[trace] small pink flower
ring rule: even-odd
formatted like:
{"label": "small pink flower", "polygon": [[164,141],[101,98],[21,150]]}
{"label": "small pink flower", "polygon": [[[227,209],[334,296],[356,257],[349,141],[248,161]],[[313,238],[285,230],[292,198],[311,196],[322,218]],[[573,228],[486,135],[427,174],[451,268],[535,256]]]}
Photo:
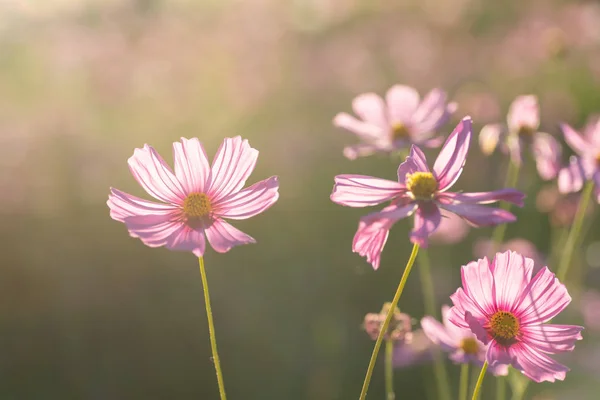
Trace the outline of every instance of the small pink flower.
{"label": "small pink flower", "polygon": [[448,192],[461,174],[469,147],[471,135],[471,117],[465,117],[457,126],[448,138],[437,158],[431,172],[423,152],[413,144],[410,154],[398,169],[398,181],[394,181],[359,175],[337,175],[331,199],[336,203],[352,207],[363,207],[376,205],[391,200],[391,204],[379,212],[372,213],[361,218],[353,243],[353,251],[365,256],[375,269],[379,267],[380,256],[392,225],[399,220],[414,214],[414,228],[410,235],[411,241],[424,247],[428,245],[428,238],[437,229],[441,222],[440,208],[458,215],[475,227],[493,225],[515,221],[516,217],[508,211],[496,208],[489,208],[482,205],[504,200],[522,207],[524,194],[514,189],[506,189],[490,192],[468,193],[458,193]]}
{"label": "small pink flower", "polygon": [[591,118],[584,129],[583,134],[577,132],[567,124],[561,125],[565,140],[570,147],[577,153],[578,157],[571,157],[569,165],[560,171],[558,182],[559,190],[563,193],[578,192],[583,186],[585,180],[593,180],[595,187],[594,192],[598,203],[600,203],[600,117],[596,116]]}
{"label": "small pink flower", "polygon": [[223,218],[246,219],[258,214],[270,207],[278,198],[278,179],[274,176],[242,190],[257,161],[258,151],[250,147],[247,141],[238,136],[223,140],[210,168],[204,148],[197,138],[186,139],[173,143],[174,161],[174,172],[154,149],[148,145],[136,150],[128,163],[134,177],[147,193],[162,203],[148,201],[112,188],[108,202],[111,218],[125,223],[131,236],[139,238],[145,244],[151,247],[165,246],[172,250],[189,251],[199,257],[205,253],[205,236],[215,251],[223,253],[235,246],[255,242],[253,238],[230,225]]}
{"label": "small pink flower", "polygon": [[486,355],[486,359],[490,365],[508,364],[519,370],[536,382],[561,380],[565,378],[568,368],[546,355],[573,351],[576,340],[581,340],[582,326],[545,324],[555,317],[570,303],[571,299],[565,286],[559,282],[553,273],[546,266],[532,278],[534,261],[514,252],[497,253],[492,263],[486,258],[474,261],[462,267],[462,286],[450,297],[454,304],[449,313],[448,320],[462,329],[471,329],[478,339],[489,345]]}
{"label": "small pink flower", "polygon": [[510,154],[512,161],[518,165],[522,164],[522,150],[525,145],[530,146],[535,159],[538,172],[542,179],[549,180],[556,177],[560,168],[562,149],[558,141],[550,134],[538,131],[540,122],[538,101],[535,95],[518,96],[510,106],[507,118],[507,124],[489,124],[483,127],[479,136],[480,147],[485,154],[491,154],[502,140],[502,149]]}
{"label": "small pink flower", "polygon": [[394,368],[403,368],[424,363],[429,362],[433,359],[433,355],[434,345],[424,333],[423,330],[417,330],[412,333],[410,340],[400,341],[394,342],[393,363]]}
{"label": "small pink flower", "polygon": [[338,113],[334,119],[334,125],[348,130],[354,133],[361,139],[363,143],[345,148],[344,153],[347,158],[351,159],[372,154],[376,152],[389,152],[415,144],[431,147],[439,147],[443,141],[443,137],[433,137],[435,131],[447,122],[456,109],[456,103],[447,103],[446,93],[439,89],[435,89],[429,92],[422,101],[417,91],[410,87],[402,85],[394,85],[387,92],[385,100],[375,93],[368,93],[357,96],[353,101],[352,108],[360,120],[346,113]]}
{"label": "small pink flower", "polygon": [[[449,358],[456,363],[474,363],[480,366],[484,364],[487,347],[480,341],[477,338],[470,329],[459,327],[449,322],[448,318],[450,307],[444,305],[442,308],[442,315],[443,325],[434,318],[430,316],[423,317],[421,321],[421,326],[424,332],[431,341],[440,346],[442,350],[451,353]],[[491,368],[491,372],[495,375],[507,375],[508,371],[508,366],[499,364]]]}

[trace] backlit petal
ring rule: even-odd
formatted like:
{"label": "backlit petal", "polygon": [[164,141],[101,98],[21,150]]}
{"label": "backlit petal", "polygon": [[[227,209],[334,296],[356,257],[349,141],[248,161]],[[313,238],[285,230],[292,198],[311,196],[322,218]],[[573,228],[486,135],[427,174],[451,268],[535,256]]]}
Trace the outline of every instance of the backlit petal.
{"label": "backlit petal", "polygon": [[222,220],[217,218],[218,219],[213,220],[211,224],[205,228],[205,234],[212,248],[219,253],[225,253],[235,246],[253,243],[256,243],[255,239]]}
{"label": "backlit petal", "polygon": [[339,175],[335,177],[335,184],[332,193],[330,197],[333,202],[343,205],[353,207],[363,207],[375,205],[394,199],[405,192],[404,185],[397,182],[368,176],[358,175]]}
{"label": "backlit petal", "polygon": [[246,219],[256,215],[266,210],[276,202],[279,196],[278,189],[279,187],[278,178],[274,176],[270,178],[259,182],[245,189],[227,196],[212,205],[215,213],[218,217],[236,219]]}
{"label": "backlit petal", "polygon": [[187,194],[192,193],[203,193],[210,178],[210,167],[206,153],[202,145],[197,138],[187,139],[181,137],[181,141],[173,143],[174,163],[174,168],[175,174]]}
{"label": "backlit petal", "polygon": [[470,117],[465,117],[457,126],[448,138],[442,148],[434,164],[433,170],[438,181],[440,191],[444,191],[453,185],[460,175],[466,160],[467,153],[469,148],[472,130],[472,122]]}

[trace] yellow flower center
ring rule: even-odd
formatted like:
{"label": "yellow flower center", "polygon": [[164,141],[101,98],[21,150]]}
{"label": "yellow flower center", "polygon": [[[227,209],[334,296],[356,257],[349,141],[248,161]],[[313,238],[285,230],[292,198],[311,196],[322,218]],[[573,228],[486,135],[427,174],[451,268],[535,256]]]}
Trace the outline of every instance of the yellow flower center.
{"label": "yellow flower center", "polygon": [[461,341],[460,347],[463,351],[465,354],[472,355],[477,355],[479,352],[479,345],[476,339],[474,338],[466,338]]}
{"label": "yellow flower center", "polygon": [[414,173],[406,175],[406,181],[405,181],[407,188],[413,195],[417,199],[430,199],[436,191],[438,187],[438,183],[431,172],[416,172]]}
{"label": "yellow flower center", "polygon": [[490,318],[490,332],[493,337],[500,342],[510,342],[520,333],[520,323],[513,313],[502,311],[498,311]]}
{"label": "yellow flower center", "polygon": [[211,213],[212,209],[209,197],[203,193],[190,193],[184,201],[183,208],[184,214],[190,219],[197,219],[208,216]]}
{"label": "yellow flower center", "polygon": [[409,131],[407,127],[403,124],[401,123],[397,123],[393,125],[392,124],[391,130],[392,128],[392,140],[398,140],[405,139],[409,138]]}
{"label": "yellow flower center", "polygon": [[517,132],[518,136],[525,138],[531,138],[536,131],[533,127],[522,125]]}

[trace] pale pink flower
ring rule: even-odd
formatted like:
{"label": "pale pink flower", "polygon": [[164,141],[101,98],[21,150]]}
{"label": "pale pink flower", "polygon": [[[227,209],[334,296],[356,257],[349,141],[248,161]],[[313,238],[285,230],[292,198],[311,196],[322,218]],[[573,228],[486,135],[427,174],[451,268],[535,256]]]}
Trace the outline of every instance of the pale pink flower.
{"label": "pale pink flower", "polygon": [[469,224],[465,220],[453,213],[442,211],[441,212],[442,219],[438,228],[430,237],[431,242],[437,244],[455,244],[461,242],[466,237],[469,232],[470,228]]}
{"label": "pale pink flower", "polygon": [[393,223],[414,213],[414,228],[409,236],[411,241],[424,247],[428,245],[428,238],[437,229],[441,222],[440,208],[455,213],[475,227],[486,226],[515,221],[516,217],[508,211],[497,208],[490,208],[482,205],[504,200],[522,207],[524,194],[514,189],[506,189],[490,192],[468,193],[458,193],[448,192],[461,174],[469,147],[471,135],[471,117],[465,117],[457,126],[448,138],[430,171],[424,154],[417,146],[412,145],[410,154],[398,169],[398,181],[393,181],[361,175],[337,175],[331,199],[338,204],[353,207],[363,207],[376,205],[386,201],[392,202],[381,211],[369,214],[361,218],[353,243],[353,251],[365,256],[376,270],[379,265],[381,252]]}
{"label": "pale pink flower", "polygon": [[485,258],[474,261],[461,268],[462,286],[450,297],[454,304],[449,313],[448,320],[461,328],[471,329],[482,342],[489,345],[486,355],[487,362],[492,366],[508,363],[536,382],[563,380],[569,369],[546,355],[572,351],[577,340],[581,340],[582,326],[545,324],[556,316],[572,301],[566,288],[546,266],[532,278],[534,261],[515,252],[496,253],[492,262]]}
{"label": "pale pink flower", "polygon": [[[487,346],[477,339],[477,338],[470,329],[459,327],[448,321],[450,307],[444,305],[442,308],[442,318],[443,324],[439,322],[434,318],[430,316],[425,316],[421,321],[421,326],[424,332],[431,341],[440,346],[443,351],[450,353],[449,358],[456,363],[473,363],[480,366],[484,364]],[[508,371],[508,366],[499,364],[489,370],[495,375],[507,375]]]}
{"label": "pale pink flower", "polygon": [[433,89],[421,100],[417,91],[412,87],[401,85],[394,85],[386,93],[385,100],[375,93],[367,93],[357,96],[352,103],[352,108],[360,120],[347,113],[340,113],[336,115],[333,122],[335,126],[343,128],[354,133],[361,139],[362,143],[344,148],[344,154],[349,160],[379,152],[391,152],[398,149],[407,148],[412,144],[422,145],[428,147],[439,147],[443,141],[443,137],[434,137],[435,131],[447,122],[456,109],[456,103],[447,103],[447,96],[445,92],[439,89]]}
{"label": "pale pink flower", "polygon": [[576,192],[580,190],[586,180],[592,180],[595,186],[594,191],[597,200],[600,204],[600,116],[591,117],[582,134],[580,134],[567,124],[561,125],[565,140],[570,147],[579,155],[571,157],[569,165],[560,171],[558,182],[559,190],[563,193],[567,193]]}
{"label": "pale pink flower", "polygon": [[483,152],[488,155],[492,153],[500,142],[502,150],[510,154],[512,162],[521,166],[523,147],[530,146],[535,159],[538,172],[542,179],[549,180],[556,177],[561,166],[562,149],[560,143],[550,134],[538,131],[540,123],[538,98],[533,95],[518,96],[510,106],[507,118],[507,124],[489,124],[483,127],[479,136],[479,143]]}
{"label": "pale pink flower", "polygon": [[[561,193],[556,185],[549,185],[540,189],[536,197],[536,206],[539,211],[549,214],[550,223],[554,226],[568,227],[572,225],[581,199],[582,193]],[[591,215],[594,211],[593,204],[590,204],[585,211],[587,216]]]}
{"label": "pale pink flower", "polygon": [[423,363],[430,362],[433,358],[434,345],[421,329],[413,331],[410,340],[400,341],[394,342],[393,363],[394,368],[403,368]]}
{"label": "pale pink flower", "polygon": [[238,137],[224,139],[210,167],[204,148],[197,138],[186,139],[173,143],[174,161],[174,172],[154,149],[148,145],[136,150],[128,163],[134,177],[147,193],[162,203],[148,201],[112,188],[107,202],[112,218],[125,224],[131,236],[139,238],[145,244],[151,247],[165,246],[172,250],[189,251],[199,257],[205,253],[205,235],[214,250],[223,253],[235,246],[256,242],[253,238],[230,225],[223,218],[246,219],[261,213],[278,200],[278,179],[274,176],[242,190],[257,161],[258,151],[249,146],[248,141]]}

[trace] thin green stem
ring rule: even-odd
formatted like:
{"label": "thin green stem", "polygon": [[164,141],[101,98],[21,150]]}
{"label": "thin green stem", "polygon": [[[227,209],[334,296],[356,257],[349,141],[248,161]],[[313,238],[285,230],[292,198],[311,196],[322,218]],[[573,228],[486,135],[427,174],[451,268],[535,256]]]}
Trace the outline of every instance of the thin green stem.
{"label": "thin green stem", "polygon": [[460,376],[459,391],[458,400],[467,400],[468,391],[469,369],[469,363],[464,362],[461,366]]}
{"label": "thin green stem", "polygon": [[[519,166],[511,160],[508,167],[505,182],[505,188],[515,188],[517,184],[518,180],[519,172]],[[492,253],[496,253],[503,242],[507,227],[506,223],[495,226],[492,236],[492,246],[493,250]],[[510,203],[503,203],[500,207],[505,210],[510,210]]]}
{"label": "thin green stem", "polygon": [[[430,260],[427,251],[424,249],[419,252],[419,272],[422,288],[425,313],[434,317],[438,316],[437,315],[435,304],[435,290],[431,272]],[[444,362],[440,354],[436,353],[434,357],[434,373],[438,395],[438,399],[443,400],[450,400],[450,394],[451,390],[448,376]]]}
{"label": "thin green stem", "polygon": [[221,400],[226,400],[226,396],[224,384],[217,347],[215,331],[211,307],[208,285],[203,257],[199,257],[199,264],[204,294],[206,309],[212,353],[212,356],[215,367],[219,389],[220,397]]}
{"label": "thin green stem", "polygon": [[499,377],[496,377],[496,400],[504,400],[506,395],[506,385],[505,378],[501,376],[497,376]]}
{"label": "thin green stem", "polygon": [[414,243],[412,251],[391,304],[385,320],[382,326],[375,344],[368,367],[359,399],[364,400],[366,396],[374,368],[378,353],[382,344],[383,338],[387,331],[391,320],[404,288],[405,285],[419,250],[419,245]]}
{"label": "thin green stem", "polygon": [[576,245],[585,217],[586,212],[592,193],[594,186],[593,181],[588,181],[581,196],[579,204],[574,219],[574,221],[565,244],[564,251],[562,254],[557,272],[557,278],[561,281],[565,279],[567,275],[574,249]]}
{"label": "thin green stem", "polygon": [[481,370],[475,387],[473,393],[472,400],[477,400],[479,397],[483,381],[488,365],[487,361],[485,361],[483,366]]}
{"label": "thin green stem", "polygon": [[395,400],[395,396],[393,378],[393,363],[392,365],[393,357],[394,344],[392,339],[386,339],[385,356],[385,376],[386,396],[386,400]]}

